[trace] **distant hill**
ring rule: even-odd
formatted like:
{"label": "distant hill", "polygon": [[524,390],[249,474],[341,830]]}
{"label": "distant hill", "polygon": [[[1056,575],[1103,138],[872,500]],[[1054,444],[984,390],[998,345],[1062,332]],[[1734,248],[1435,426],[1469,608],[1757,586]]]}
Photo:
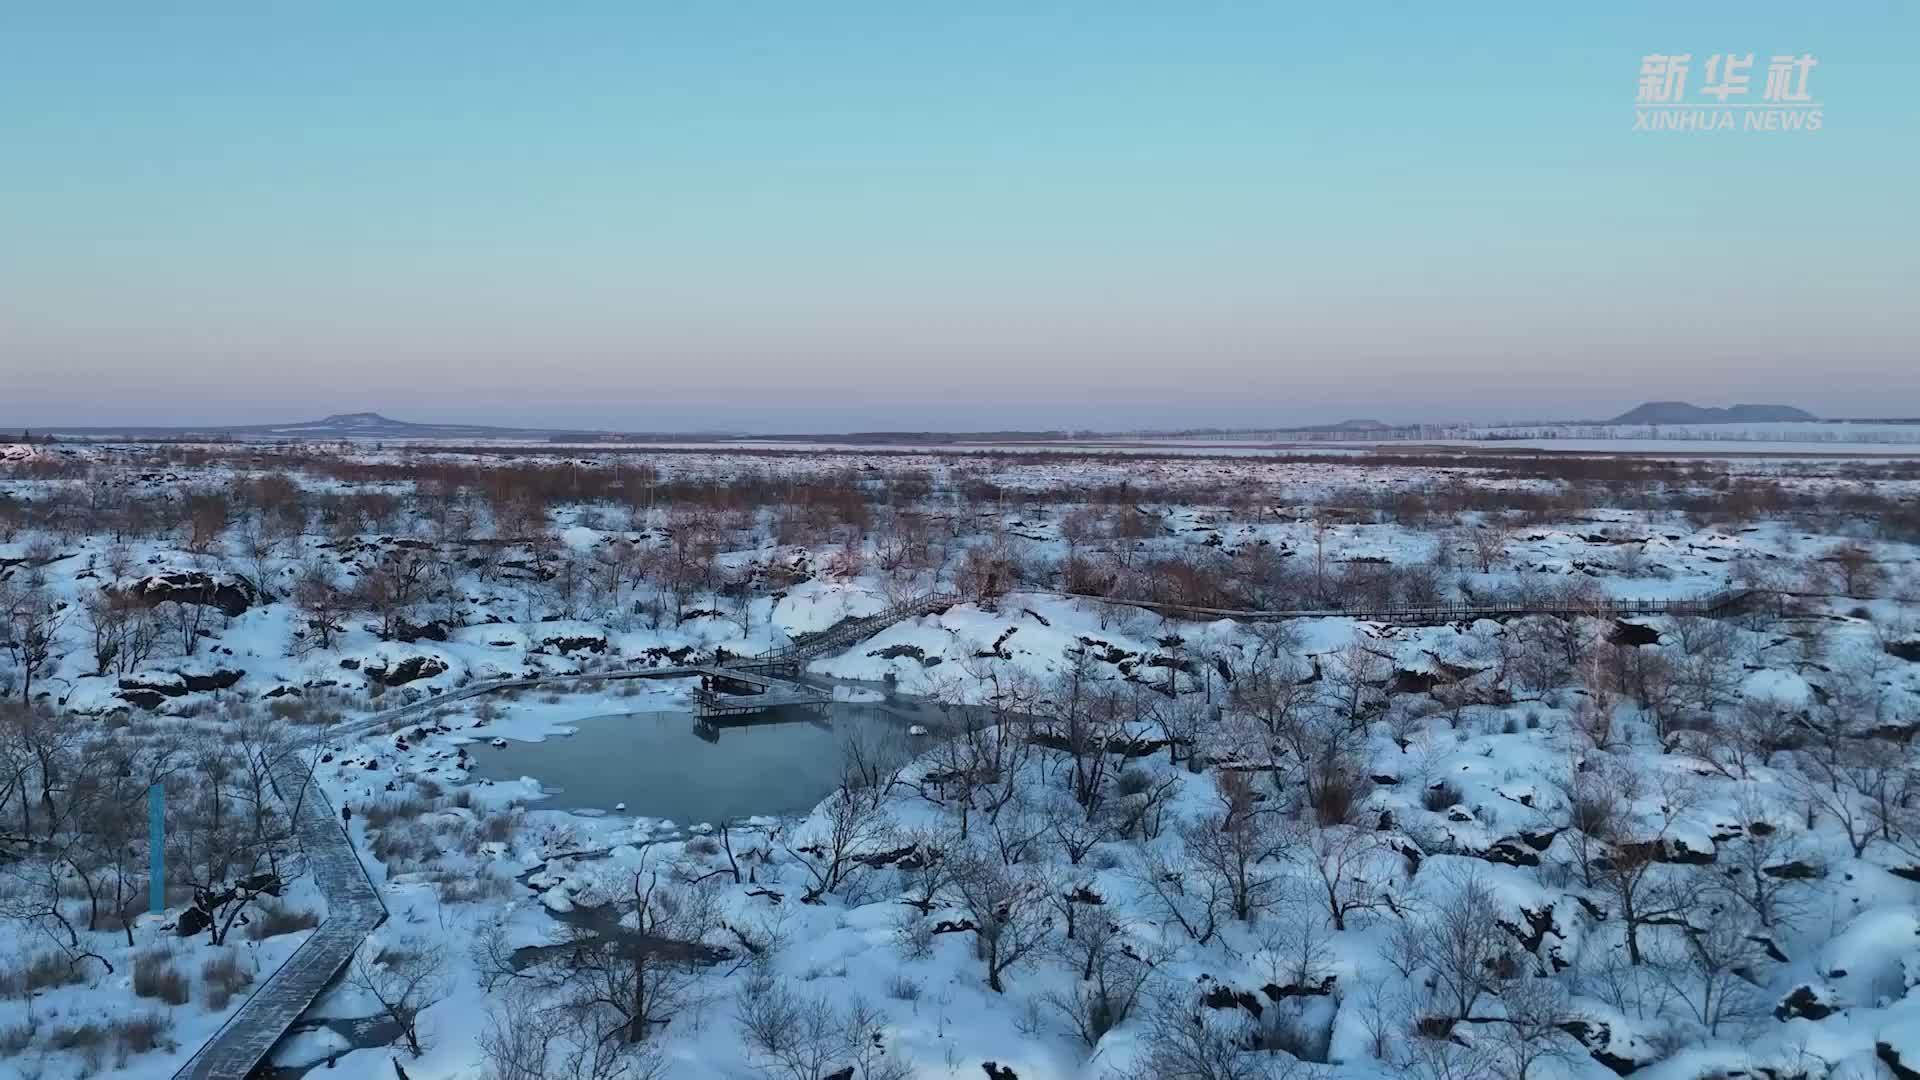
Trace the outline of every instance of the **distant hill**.
{"label": "distant hill", "polygon": [[294,437],[383,438],[423,438],[500,435],[521,430],[481,425],[416,423],[391,419],[376,412],[359,412],[331,415],[319,420],[277,425],[242,427],[231,430]]}
{"label": "distant hill", "polygon": [[1390,430],[1396,426],[1372,419],[1350,419],[1335,423],[1308,426],[1296,429],[1300,431],[1337,433],[1352,432],[1370,432]]}
{"label": "distant hill", "polygon": [[187,439],[237,439],[251,441],[299,440],[409,440],[504,439],[526,441],[545,441],[563,437],[594,438],[605,434],[598,432],[460,424],[416,423],[391,419],[373,411],[331,415],[319,420],[277,424],[185,426],[129,425],[105,427],[53,427],[52,433],[91,437]]}
{"label": "distant hill", "polygon": [[1779,405],[1738,404],[1727,408],[1701,407],[1678,401],[1646,402],[1608,422],[1615,424],[1707,424],[1759,422],[1806,421],[1818,420],[1817,416],[1797,408]]}

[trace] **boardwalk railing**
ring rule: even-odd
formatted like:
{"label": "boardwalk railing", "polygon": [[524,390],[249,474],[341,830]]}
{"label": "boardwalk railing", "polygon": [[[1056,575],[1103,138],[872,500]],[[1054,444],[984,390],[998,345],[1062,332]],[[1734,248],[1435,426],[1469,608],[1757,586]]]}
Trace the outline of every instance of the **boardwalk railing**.
{"label": "boardwalk railing", "polygon": [[930,592],[892,606],[876,614],[844,622],[794,643],[771,650],[741,665],[795,666],[803,664],[832,650],[869,637],[905,619],[924,615],[951,607],[960,602],[958,594],[944,592]]}
{"label": "boardwalk railing", "polygon": [[1574,602],[1560,598],[1492,604],[1455,603],[1446,605],[1330,608],[1273,610],[1255,609],[1226,609],[1078,593],[1065,594],[1079,599],[1173,613],[1251,621],[1280,621],[1310,618],[1345,618],[1407,624],[1434,624],[1488,618],[1494,619],[1534,615],[1568,618],[1582,616],[1607,617],[1665,615],[1719,616],[1740,609],[1753,595],[1747,590],[1726,590],[1688,598],[1658,599],[1624,599],[1598,598]]}

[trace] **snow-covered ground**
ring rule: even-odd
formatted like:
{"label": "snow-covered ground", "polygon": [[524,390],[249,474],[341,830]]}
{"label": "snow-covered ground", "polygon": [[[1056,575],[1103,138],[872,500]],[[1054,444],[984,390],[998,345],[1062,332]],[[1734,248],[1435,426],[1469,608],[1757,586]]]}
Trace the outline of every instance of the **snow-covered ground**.
{"label": "snow-covered ground", "polygon": [[[176,935],[194,894],[179,877],[164,915],[87,920],[86,888],[121,867],[144,899],[143,830],[116,862],[84,843],[92,823],[42,812],[37,747],[65,753],[46,806],[77,805],[88,753],[169,746],[170,829],[203,830],[204,788],[243,791],[245,771],[207,748],[295,747],[308,755],[392,913],[348,977],[275,1052],[276,1062],[418,1078],[603,1075],[1095,1078],[1113,1076],[1871,1077],[1920,1067],[1920,783],[1911,739],[1920,720],[1920,554],[1880,508],[1914,496],[1909,472],[1803,462],[1722,461],[1578,486],[1547,471],[1327,461],[884,454],[605,453],[535,461],[443,450],[160,449],[27,447],[0,470],[0,587],[10,606],[0,692],[29,700],[74,742],[28,733],[26,713],[0,722],[0,962],[0,1060],[27,1076],[168,1076],[232,1011],[236,966],[257,986],[306,932]],[[586,683],[468,698],[389,729],[347,736],[341,724],[479,680],[640,668],[760,652],[939,586],[963,598],[812,663],[811,673],[969,706],[974,726],[891,747],[853,747],[849,783],[802,820],[681,821],[542,809],[540,777],[484,783],[469,776],[475,743],[553,738],[587,716],[685,708],[687,680]],[[1760,590],[1747,612],[1725,620],[1517,618],[1440,626],[1191,618],[1062,594],[1069,572],[1130,598],[1235,608],[1289,595],[1684,598],[1728,588]],[[310,877],[290,858],[278,910],[322,914]],[[135,963],[184,976],[186,1001],[136,986]],[[105,1017],[161,1016],[150,1039],[109,1033]],[[1776,493],[1726,517],[1711,507],[1744,484]],[[419,1005],[416,1053],[394,1018]],[[52,889],[65,926],[28,902]],[[51,644],[34,660],[21,645],[37,625]]]}
{"label": "snow-covered ground", "polygon": [[1920,443],[1920,423],[1889,421],[1781,421],[1698,424],[1580,424],[1566,423],[1490,425],[1426,424],[1397,428],[1387,437],[1365,431],[1304,433],[1284,430],[1139,439],[1134,445],[1179,445],[1199,453],[1203,448],[1322,447],[1332,452],[1344,446],[1379,446],[1386,449],[1416,445],[1499,446],[1517,449],[1535,448],[1615,454],[1704,452],[1777,454],[1786,457],[1823,454],[1872,454],[1878,447],[1895,454],[1912,454]]}

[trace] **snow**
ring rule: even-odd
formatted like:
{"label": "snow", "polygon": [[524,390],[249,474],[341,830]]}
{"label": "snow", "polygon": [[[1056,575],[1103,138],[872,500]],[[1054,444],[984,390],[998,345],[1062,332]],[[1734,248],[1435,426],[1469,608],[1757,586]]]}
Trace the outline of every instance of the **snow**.
{"label": "snow", "polygon": [[[1903,855],[1877,841],[1859,858],[1827,814],[1809,828],[1790,759],[1730,764],[1712,739],[1660,745],[1644,712],[1622,701],[1616,743],[1598,751],[1578,741],[1589,693],[1572,677],[1539,693],[1454,707],[1434,695],[1406,694],[1353,736],[1367,776],[1386,779],[1360,794],[1349,836],[1393,835],[1425,848],[1416,870],[1401,848],[1369,851],[1363,876],[1409,914],[1444,903],[1463,877],[1480,877],[1500,918],[1519,928],[1549,922],[1530,964],[1557,957],[1584,971],[1571,1003],[1583,1020],[1608,1027],[1598,1049],[1645,1065],[1635,1076],[1693,1078],[1716,1069],[1786,1068],[1799,1050],[1832,1065],[1826,1076],[1871,1076],[1876,1043],[1920,1063],[1920,925]],[[1095,1078],[1134,1065],[1148,1050],[1138,1017],[1087,1050],[1041,1002],[1078,984],[1057,956],[1018,966],[1004,995],[988,990],[972,933],[935,933],[921,955],[903,950],[904,877],[874,870],[865,891],[800,902],[810,883],[796,851],[832,831],[827,805],[799,820],[690,822],[542,809],[541,777],[481,784],[468,778],[462,747],[564,737],[574,722],[603,713],[685,707],[689,681],[566,685],[462,700],[388,730],[326,740],[317,778],[332,799],[357,809],[350,830],[394,916],[371,945],[445,948],[447,996],[424,1013],[425,1056],[386,1046],[358,1049],[331,1028],[294,1036],[276,1051],[286,1064],[338,1056],[339,1076],[389,1075],[393,1056],[418,1080],[479,1076],[478,1038],[505,998],[484,991],[468,945],[497,930],[513,947],[555,943],[567,917],[619,895],[636,871],[665,865],[712,877],[726,924],[785,942],[761,967],[793,985],[883,1009],[888,1050],[924,1076],[981,1076],[990,1060],[1026,1079]],[[456,589],[462,621],[445,641],[383,642],[366,612],[343,620],[335,647],[288,656],[298,619],[284,599],[208,623],[191,656],[158,655],[128,677],[174,688],[219,668],[245,671],[233,690],[182,692],[153,713],[126,710],[115,676],[100,676],[77,635],[52,678],[65,709],[198,734],[281,686],[303,693],[274,700],[359,718],[485,679],[667,665],[673,652],[748,654],[876,612],[928,582],[892,579],[869,550],[861,566],[829,572],[838,543],[798,548],[755,537],[718,557],[730,573],[803,566],[807,574],[743,605],[704,590],[686,606],[724,614],[657,622],[637,612],[660,597],[636,589],[616,604],[563,608],[531,574],[460,572]],[[1566,803],[1577,763],[1590,759],[1642,778],[1623,810],[1621,833],[1736,866],[1751,797],[1827,876],[1806,886],[1807,915],[1774,933],[1787,959],[1755,965],[1755,1019],[1712,1033],[1649,983],[1610,989],[1605,958],[1621,950],[1618,917],[1590,914],[1566,834],[1527,844]],[[1243,673],[1266,628],[1229,619],[1180,619],[1030,587],[899,623],[809,667],[843,703],[881,701],[879,687],[959,703],[990,703],[1004,686],[1059,677],[1087,650],[1098,684],[1157,705],[1164,680],[1213,705],[1232,693],[1211,660]],[[1167,790],[1160,834],[1102,841],[1076,866],[1047,841],[1032,865],[1097,892],[1170,985],[1259,992],[1287,954],[1286,936],[1312,926],[1336,991],[1300,998],[1298,1022],[1327,1033],[1334,1074],[1369,1079],[1406,1073],[1374,1059],[1366,1015],[1369,987],[1409,994],[1418,987],[1388,962],[1397,915],[1383,908],[1333,932],[1298,854],[1270,864],[1288,899],[1277,912],[1195,944],[1158,914],[1138,871],[1148,852],[1187,857],[1185,829],[1221,805],[1214,773],[1190,773],[1163,750],[1116,766]],[[1455,479],[1497,490],[1545,490],[1547,483],[1416,466],[1371,471],[1346,461],[955,459],[845,451],[791,469],[975,469],[1010,490],[1051,493],[1064,483],[1188,485],[1228,482],[1262,493],[1253,510],[1155,505],[1147,554],[1177,552],[1216,536],[1232,550],[1264,543],[1302,567],[1313,557],[1313,522],[1294,505],[1361,481],[1420,491]],[[1844,534],[1808,534],[1789,521],[1762,521],[1749,530],[1605,508],[1512,531],[1501,563],[1482,574],[1457,552],[1441,587],[1483,589],[1584,579],[1614,597],[1684,597],[1732,585],[1750,568],[1801,564]],[[1916,610],[1894,587],[1875,600],[1809,600],[1804,617],[1733,623],[1736,669],[1716,717],[1730,723],[1742,699],[1806,711],[1863,684],[1877,689],[1887,719],[1911,721],[1920,692],[1919,666],[1892,659],[1880,643]],[[1332,616],[1297,622],[1285,649],[1309,672],[1357,642],[1380,655],[1389,669],[1487,684],[1522,621],[1401,627]],[[667,1076],[739,1077],[751,1067],[733,1018],[746,971],[707,975],[708,1000],[667,1026]],[[129,950],[113,947],[117,974],[0,1003],[0,1028],[125,1013]],[[1427,560],[1449,543],[1437,529],[1368,519],[1327,529],[1335,559]],[[555,513],[555,546],[590,557],[620,539],[654,544],[665,517],[600,507]],[[931,828],[951,819],[932,772],[947,740],[914,724],[918,755],[886,802],[898,829]],[[1055,515],[1039,497],[955,525],[968,543],[1011,532],[1035,562],[1064,554]],[[138,1055],[114,1074],[164,1077],[232,1011],[206,1012],[197,1003],[170,1011],[175,1051]],[[75,536],[48,577],[60,598],[76,605],[96,588],[110,546],[104,536]],[[679,477],[725,478],[748,467],[711,449],[661,459]],[[169,538],[133,545],[141,578],[193,565]],[[436,789],[417,820],[372,830],[368,807]],[[1846,479],[1743,461],[1737,467],[1807,491],[1846,486]],[[263,978],[304,936],[298,932],[236,947]],[[1775,1021],[1779,998],[1804,984],[1839,1013]],[[353,544],[322,548],[309,537],[299,555],[326,554],[344,574],[364,572],[372,556]],[[376,1003],[343,986],[314,1015],[366,1018]],[[719,836],[741,849],[765,848],[751,882],[733,883]],[[1027,764],[1035,800],[1066,786],[1058,756]],[[368,671],[395,671],[412,660],[446,669],[376,693]],[[1546,1075],[1597,1079],[1613,1073],[1577,1049]],[[1913,547],[1890,541],[1878,550],[1888,567],[1913,567]],[[47,1052],[47,1077],[77,1075],[79,1056]],[[44,495],[50,482],[6,475],[8,495]],[[1679,657],[1672,620],[1642,620],[1666,633],[1655,655]],[[311,877],[299,877],[288,903],[317,907]],[[1542,866],[1490,862],[1489,852],[1525,850]],[[1443,780],[1458,794],[1429,810],[1424,793]],[[15,935],[0,942],[0,956],[21,955],[33,944]],[[167,939],[158,924],[136,928],[142,948]],[[420,855],[399,855],[394,836],[418,834]],[[25,559],[28,542],[0,543],[0,559]],[[950,896],[925,921],[958,917]],[[200,942],[175,945],[197,967]]]}

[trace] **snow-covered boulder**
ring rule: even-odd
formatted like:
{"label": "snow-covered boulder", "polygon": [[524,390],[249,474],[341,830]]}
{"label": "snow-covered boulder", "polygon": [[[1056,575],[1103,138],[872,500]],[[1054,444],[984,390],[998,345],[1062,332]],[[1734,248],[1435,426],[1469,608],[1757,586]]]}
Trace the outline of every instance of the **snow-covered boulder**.
{"label": "snow-covered boulder", "polygon": [[174,570],[148,576],[123,586],[125,592],[149,607],[168,602],[216,607],[229,617],[239,616],[250,608],[257,596],[254,587],[243,578],[232,574],[214,574],[197,570]]}

